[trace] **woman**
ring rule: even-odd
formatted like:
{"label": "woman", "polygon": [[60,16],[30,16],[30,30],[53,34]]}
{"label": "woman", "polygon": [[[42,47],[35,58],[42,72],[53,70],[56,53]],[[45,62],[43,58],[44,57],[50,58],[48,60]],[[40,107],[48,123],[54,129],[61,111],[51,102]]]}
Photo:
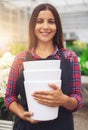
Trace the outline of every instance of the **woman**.
{"label": "woman", "polygon": [[[54,130],[74,130],[73,119],[72,112],[75,111],[79,110],[82,106],[81,82],[81,78],[80,69],[77,57],[76,55],[73,51],[65,49],[63,45],[63,35],[61,23],[59,15],[57,11],[51,4],[46,3],[38,5],[35,9],[34,9],[30,19],[29,28],[29,49],[17,55],[12,65],[9,76],[8,81],[5,99],[5,103],[7,108],[17,115],[15,121],[13,130],[49,130],[47,129]],[[42,104],[52,107],[56,106],[60,107],[59,112],[59,117],[54,120],[42,122],[43,121],[37,121],[32,119],[31,117],[33,114],[33,112],[28,111],[27,105],[24,88],[24,83],[23,85],[24,78],[22,74],[23,70],[23,62],[29,60],[43,60],[41,59],[45,60],[54,59],[61,60],[62,78],[61,76],[62,82],[61,90],[57,85],[53,84],[48,85],[54,90],[52,91],[35,92],[33,95],[36,101]],[[18,97],[19,93],[21,96],[21,100],[19,103]]]}

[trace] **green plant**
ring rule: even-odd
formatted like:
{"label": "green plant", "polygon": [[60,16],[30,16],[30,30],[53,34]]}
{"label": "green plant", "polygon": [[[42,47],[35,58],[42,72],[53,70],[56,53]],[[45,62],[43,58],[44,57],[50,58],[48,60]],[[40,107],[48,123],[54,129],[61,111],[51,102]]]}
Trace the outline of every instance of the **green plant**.
{"label": "green plant", "polygon": [[20,52],[25,50],[27,48],[25,44],[19,43],[13,43],[9,44],[9,49],[12,54],[15,55]]}
{"label": "green plant", "polygon": [[5,120],[13,120],[14,116],[14,114],[8,110],[7,109],[5,106],[4,102],[4,98],[2,97],[0,97],[0,119]]}
{"label": "green plant", "polygon": [[88,75],[88,48],[86,49],[85,49],[80,57],[80,61],[81,71],[83,75]]}
{"label": "green plant", "polygon": [[66,46],[67,48],[72,50],[78,55],[76,56],[80,56],[87,47],[87,46],[86,42],[76,40],[74,41],[67,41]]}
{"label": "green plant", "polygon": [[87,46],[86,42],[76,40],[74,41],[73,42],[73,46],[76,48],[82,49],[86,49],[87,47]]}
{"label": "green plant", "polygon": [[0,97],[0,109],[6,108],[5,107],[4,102],[4,98],[2,97]]}
{"label": "green plant", "polygon": [[81,74],[84,75],[88,75],[88,46],[85,42],[79,41],[67,41],[66,45],[67,49],[71,49],[72,50],[76,53],[80,60]]}

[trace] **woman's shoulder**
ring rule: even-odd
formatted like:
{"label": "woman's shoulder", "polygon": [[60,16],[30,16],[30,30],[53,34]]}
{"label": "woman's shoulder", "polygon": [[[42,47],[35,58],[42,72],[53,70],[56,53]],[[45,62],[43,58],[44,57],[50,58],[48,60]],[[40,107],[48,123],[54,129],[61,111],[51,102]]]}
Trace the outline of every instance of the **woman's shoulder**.
{"label": "woman's shoulder", "polygon": [[72,50],[66,48],[62,48],[63,53],[66,59],[67,58],[73,60],[74,58],[78,58],[77,57],[76,53]]}
{"label": "woman's shoulder", "polygon": [[77,56],[75,52],[72,50],[66,48],[62,48],[62,50],[65,55],[72,56]]}
{"label": "woman's shoulder", "polygon": [[26,55],[31,51],[27,50],[25,50],[20,52],[16,55],[15,59],[18,60],[23,60],[24,62]]}

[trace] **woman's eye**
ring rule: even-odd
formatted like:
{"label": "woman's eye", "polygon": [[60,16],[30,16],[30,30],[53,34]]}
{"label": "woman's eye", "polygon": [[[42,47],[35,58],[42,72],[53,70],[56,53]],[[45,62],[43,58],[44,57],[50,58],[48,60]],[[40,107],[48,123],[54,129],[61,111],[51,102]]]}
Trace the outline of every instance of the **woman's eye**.
{"label": "woman's eye", "polygon": [[38,20],[36,23],[40,24],[44,21],[41,20]]}
{"label": "woman's eye", "polygon": [[55,24],[55,21],[50,21],[52,20],[48,21],[48,23],[53,24]]}

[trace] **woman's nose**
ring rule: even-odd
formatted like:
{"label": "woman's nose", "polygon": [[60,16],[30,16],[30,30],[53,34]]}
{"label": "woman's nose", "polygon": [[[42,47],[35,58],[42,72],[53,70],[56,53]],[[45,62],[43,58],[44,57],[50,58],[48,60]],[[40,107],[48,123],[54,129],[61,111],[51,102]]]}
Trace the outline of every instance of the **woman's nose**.
{"label": "woman's nose", "polygon": [[43,28],[46,29],[48,29],[48,23],[46,22],[43,23]]}

